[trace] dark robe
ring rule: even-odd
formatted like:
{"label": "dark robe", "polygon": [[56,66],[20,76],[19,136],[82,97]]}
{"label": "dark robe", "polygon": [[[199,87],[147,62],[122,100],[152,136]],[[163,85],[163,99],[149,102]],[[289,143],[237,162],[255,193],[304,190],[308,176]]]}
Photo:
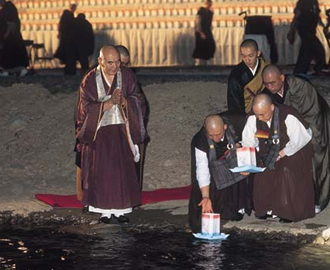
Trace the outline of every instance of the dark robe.
{"label": "dark robe", "polygon": [[[7,24],[7,28],[9,23],[15,23],[15,28],[11,31],[7,37],[3,37],[2,43],[4,47],[0,51],[0,66],[6,69],[9,69],[17,67],[27,67],[29,64],[29,60],[23,39],[20,30],[20,22],[17,9],[13,3],[7,0],[4,5],[0,11],[0,17],[2,22]],[[3,30],[0,31],[3,32]]]}
{"label": "dark robe", "polygon": [[[76,120],[77,126],[76,133],[81,145],[81,177],[83,185],[83,204],[104,209],[123,209],[135,206],[140,204],[140,191],[132,153],[127,140],[126,135],[125,124],[110,125],[101,127],[96,134],[96,128],[102,116],[103,104],[98,101],[97,87],[95,77],[96,69],[92,69],[84,78],[80,87],[80,96],[76,112]],[[135,74],[129,69],[122,67],[122,91],[127,100],[128,116],[133,143],[138,144],[144,141],[145,137],[145,131],[143,123],[143,117],[141,109],[144,105],[145,101],[144,95],[140,91]],[[115,77],[109,94],[111,94],[116,84],[117,77]],[[103,83],[107,93],[109,89],[103,78]]]}
{"label": "dark robe", "polygon": [[301,114],[303,118],[309,125],[313,132],[312,142],[314,155],[313,156],[313,175],[315,191],[315,203],[320,206],[322,210],[328,205],[330,196],[330,148],[329,144],[330,128],[330,110],[329,106],[323,97],[319,95],[313,85],[308,81],[292,76],[286,76],[284,84],[284,93],[282,97],[277,94],[272,94],[267,90],[263,91],[270,95],[275,103],[291,106],[297,110]]}
{"label": "dark robe", "polygon": [[[251,180],[247,178],[242,180],[239,182],[224,189],[220,190],[217,189],[211,174],[210,193],[210,198],[212,202],[212,206],[215,213],[221,213],[221,219],[230,220],[236,217],[240,209],[245,208],[245,213],[251,213],[252,205],[252,189]],[[193,232],[201,232],[201,207],[198,206],[202,199],[201,191],[196,176],[196,163],[195,148],[196,148],[206,153],[209,158],[209,146],[205,129],[202,127],[200,131],[194,136],[191,145],[191,184],[192,188],[189,203],[189,224]],[[240,138],[246,119],[244,115],[236,115],[228,114],[223,118],[227,124],[232,123],[236,133]],[[224,141],[215,144],[217,156],[218,158],[224,155],[227,150],[228,141],[225,135]]]}
{"label": "dark robe", "polygon": [[294,70],[294,74],[304,73],[303,74],[308,72],[310,64],[313,59],[315,60],[315,71],[320,71],[324,68],[325,64],[325,52],[324,48],[322,44],[316,35],[316,30],[318,23],[320,19],[320,11],[319,4],[317,0],[298,0],[296,7],[295,12],[299,11],[300,15],[297,19],[297,25],[296,25],[301,42],[301,46],[298,57],[296,65]]}
{"label": "dark robe", "polygon": [[65,66],[64,70],[64,74],[69,75],[74,75],[76,72],[77,47],[75,40],[76,40],[75,35],[75,23],[74,14],[68,10],[64,10],[64,11],[60,19],[59,28],[59,45],[55,53],[54,52],[54,57],[58,58]]}
{"label": "dark robe", "polygon": [[79,16],[80,14],[78,16],[75,20],[75,32],[74,30],[75,38],[75,42],[77,51],[77,55],[76,56],[78,61],[80,62],[82,70],[87,71],[89,67],[89,62],[88,57],[93,54],[94,48],[94,34],[92,26],[83,16]]}
{"label": "dark robe", "polygon": [[[261,73],[265,63],[263,59],[259,58],[259,63],[256,72],[254,76],[249,68],[243,61],[239,64],[233,68],[229,76],[228,82],[227,95],[227,102],[228,110],[237,113],[247,114],[248,113],[246,109],[246,104],[249,103],[247,99],[253,99],[254,95],[258,93],[262,88],[262,84]],[[259,80],[258,79],[257,85],[250,88],[256,88],[249,90],[245,87],[255,79],[257,75]]]}
{"label": "dark robe", "polygon": [[[264,172],[255,174],[254,181],[253,200],[256,216],[263,216],[267,214],[267,211],[272,210],[273,215],[296,222],[305,219],[315,217],[313,178],[312,169],[312,150],[311,143],[309,143],[292,156],[286,156],[275,163],[275,169],[266,169]],[[286,118],[289,114],[295,116],[307,129],[308,125],[296,111],[296,110],[290,107],[282,105],[278,105],[279,110],[280,144],[282,150],[289,140],[285,123]],[[271,138],[274,131],[274,122],[273,120],[269,129],[267,123],[257,120],[257,130],[261,130],[267,132]],[[269,153],[269,148],[266,143],[266,139],[259,138],[259,155],[265,155]],[[258,166],[265,167],[261,162]]]}
{"label": "dark robe", "polygon": [[195,31],[195,48],[193,54],[193,58],[208,60],[214,57],[215,49],[216,48],[215,43],[211,29],[212,27],[213,12],[210,10],[203,7],[202,6],[199,10],[197,15],[199,16],[200,20],[200,25],[201,29],[200,30],[206,35],[206,39],[202,39],[199,32]]}

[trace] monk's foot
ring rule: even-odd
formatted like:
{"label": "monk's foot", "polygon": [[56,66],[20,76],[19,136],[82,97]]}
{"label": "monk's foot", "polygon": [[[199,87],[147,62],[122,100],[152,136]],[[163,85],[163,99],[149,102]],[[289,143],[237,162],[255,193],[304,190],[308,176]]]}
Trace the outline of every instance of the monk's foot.
{"label": "monk's foot", "polygon": [[293,221],[287,219],[281,218],[279,220],[280,223],[292,223]]}
{"label": "monk's foot", "polygon": [[129,222],[129,218],[123,215],[122,215],[118,217],[117,216],[117,221],[120,223],[128,223]]}
{"label": "monk's foot", "polygon": [[89,206],[87,205],[85,206],[83,206],[82,211],[84,213],[89,213]]}
{"label": "monk's foot", "polygon": [[268,218],[272,218],[272,215],[266,214],[267,215],[260,216],[256,216],[258,219],[265,220]]}
{"label": "monk's foot", "polygon": [[100,222],[101,223],[110,224],[110,218],[106,216],[101,216],[99,220]]}
{"label": "monk's foot", "polygon": [[238,214],[233,218],[232,217],[231,221],[241,221],[242,220],[244,215],[240,213],[236,213]]}

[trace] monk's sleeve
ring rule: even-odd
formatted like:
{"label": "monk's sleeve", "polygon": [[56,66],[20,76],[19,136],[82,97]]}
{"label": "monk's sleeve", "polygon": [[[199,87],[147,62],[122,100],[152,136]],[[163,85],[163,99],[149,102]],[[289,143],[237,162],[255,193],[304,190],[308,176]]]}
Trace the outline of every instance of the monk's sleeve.
{"label": "monk's sleeve", "polygon": [[302,80],[298,80],[292,85],[293,91],[293,95],[290,97],[292,104],[290,105],[297,109],[307,123],[317,123],[320,110],[320,106],[318,100],[318,95],[316,90],[313,85],[308,82]]}
{"label": "monk's sleeve", "polygon": [[259,145],[259,141],[256,137],[255,139],[256,127],[256,117],[253,115],[252,115],[248,117],[247,121],[242,133],[242,146],[245,147],[256,147],[256,149]]}
{"label": "monk's sleeve", "polygon": [[245,114],[245,105],[243,89],[242,89],[240,84],[234,73],[232,72],[229,77],[228,83],[227,96],[227,102],[228,110]]}
{"label": "monk's sleeve", "polygon": [[285,124],[287,128],[287,134],[289,138],[288,142],[283,149],[284,153],[288,156],[292,156],[308,144],[309,140],[310,142],[312,138],[312,132],[310,128],[306,129],[304,125],[294,116],[292,115],[288,115],[285,121]]}
{"label": "monk's sleeve", "polygon": [[95,138],[98,123],[100,119],[102,110],[102,103],[97,101],[97,95],[95,79],[91,77],[87,77],[82,83],[79,90],[79,97],[76,116],[77,127],[76,131],[77,137],[81,143],[91,144]]}
{"label": "monk's sleeve", "polygon": [[128,75],[126,80],[127,86],[126,98],[128,103],[127,110],[128,116],[131,135],[134,144],[139,144],[145,141],[146,136],[146,132],[144,123],[144,119],[146,112],[146,107],[147,105],[146,98],[139,85],[136,77],[133,72],[129,71]]}

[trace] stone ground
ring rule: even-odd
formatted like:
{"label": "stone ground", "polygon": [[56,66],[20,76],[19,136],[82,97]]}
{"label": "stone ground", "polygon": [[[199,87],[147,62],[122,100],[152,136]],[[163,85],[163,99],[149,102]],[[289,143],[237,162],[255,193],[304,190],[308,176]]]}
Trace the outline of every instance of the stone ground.
{"label": "stone ground", "polygon": [[[86,231],[86,226],[99,226],[97,215],[83,214],[80,209],[53,209],[34,199],[34,193],[74,194],[75,190],[75,172],[73,147],[74,143],[73,112],[77,90],[81,77],[63,77],[60,71],[38,71],[35,75],[21,78],[0,78],[0,136],[1,140],[0,149],[0,224],[60,224],[75,225],[74,229]],[[148,128],[151,140],[147,148],[143,189],[152,190],[157,188],[186,186],[190,183],[190,163],[189,146],[192,135],[198,131],[206,114],[226,110],[226,82],[230,69],[213,67],[205,69],[155,68],[138,69],[137,73],[150,104],[150,118]],[[244,218],[241,222],[223,222],[223,230],[231,230],[236,227],[241,230],[271,233],[281,232],[296,235],[309,235],[315,238],[330,227],[330,206],[315,218],[292,224],[280,224],[277,219],[264,221],[258,220],[253,216]],[[130,215],[132,226],[149,226],[174,227],[188,231],[187,218],[187,201],[171,201],[141,206]],[[330,77],[310,78],[326,98],[330,101]],[[323,238],[318,238],[317,242],[329,244],[327,235]]]}

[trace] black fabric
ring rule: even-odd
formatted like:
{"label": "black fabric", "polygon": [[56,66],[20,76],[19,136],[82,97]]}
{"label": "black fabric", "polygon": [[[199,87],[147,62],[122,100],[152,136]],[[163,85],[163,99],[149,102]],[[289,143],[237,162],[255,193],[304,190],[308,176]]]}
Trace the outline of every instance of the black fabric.
{"label": "black fabric", "polygon": [[320,11],[318,1],[316,0],[298,0],[295,11],[301,13],[297,18],[297,26],[296,24],[301,41],[301,47],[299,53],[298,59],[295,67],[294,74],[298,74],[300,73],[305,74],[309,71],[310,64],[313,59],[315,60],[315,68],[314,68],[316,72],[320,71],[324,68],[325,64],[325,52],[324,48],[322,44],[316,36],[316,30],[318,23],[320,19],[319,15]]}
{"label": "black fabric", "polygon": [[226,135],[228,143],[228,147],[226,147],[231,149],[227,150],[221,158],[217,158],[216,154],[215,145],[213,141],[208,138],[208,143],[210,147],[209,152],[209,165],[212,176],[218,190],[223,189],[236,183],[247,177],[238,173],[234,173],[229,170],[237,166],[237,158],[235,142],[235,134],[233,134],[234,130],[231,124],[229,123],[226,131]]}
{"label": "black fabric", "polygon": [[59,45],[54,55],[54,57],[58,58],[61,62],[61,63],[65,65],[64,72],[65,75],[74,75],[76,72],[76,59],[77,49],[75,41],[75,21],[74,16],[72,12],[68,10],[64,10],[64,11],[60,19],[59,28]]}
{"label": "black fabric", "polygon": [[246,19],[245,34],[247,34],[266,35],[268,43],[269,43],[271,52],[270,54],[271,62],[273,63],[277,63],[278,59],[278,54],[277,47],[275,42],[275,38],[274,29],[272,21],[271,16],[248,16]]}
{"label": "black fabric", "polygon": [[254,77],[250,69],[246,66],[244,62],[241,63],[234,67],[230,73],[228,80],[227,97],[227,102],[228,110],[234,113],[246,114],[245,113],[244,89],[244,86],[248,84]]}
{"label": "black fabric", "polygon": [[[0,11],[0,19],[2,26],[6,25],[8,23],[15,23],[16,27],[7,37],[2,36],[2,41],[3,47],[0,51],[0,67],[7,69],[18,67],[27,67],[29,64],[29,60],[25,46],[23,38],[20,31],[20,26],[21,26],[19,18],[17,9],[13,3],[8,0],[4,5]],[[4,33],[4,29],[1,29],[0,32]],[[0,39],[1,42],[1,36]]]}
{"label": "black fabric", "polygon": [[299,0],[296,6],[296,10],[300,10],[300,15],[297,22],[297,28],[299,32],[307,32],[313,34],[314,36],[316,32],[316,28],[318,24],[320,11],[319,4],[317,0]]}
{"label": "black fabric", "polygon": [[195,48],[193,54],[193,58],[208,60],[214,57],[215,49],[216,47],[211,28],[212,26],[213,12],[203,7],[201,8],[200,8],[197,15],[200,16],[201,24],[201,31],[206,35],[206,39],[202,39],[199,33],[195,31]]}
{"label": "black fabric", "polygon": [[323,46],[319,39],[313,33],[306,31],[299,31],[299,35],[301,40],[301,45],[297,62],[294,70],[294,74],[298,74],[301,73],[305,74],[309,71],[310,64],[313,59],[315,60],[315,64],[314,68],[316,72],[320,71],[324,68],[325,64],[325,51]]}
{"label": "black fabric", "polygon": [[280,140],[279,136],[280,132],[279,119],[279,111],[278,107],[275,107],[273,119],[274,132],[271,138],[267,140],[267,144],[268,152],[266,155],[261,156],[263,163],[266,167],[270,169],[274,169],[275,167],[275,163],[279,155],[280,149]]}

